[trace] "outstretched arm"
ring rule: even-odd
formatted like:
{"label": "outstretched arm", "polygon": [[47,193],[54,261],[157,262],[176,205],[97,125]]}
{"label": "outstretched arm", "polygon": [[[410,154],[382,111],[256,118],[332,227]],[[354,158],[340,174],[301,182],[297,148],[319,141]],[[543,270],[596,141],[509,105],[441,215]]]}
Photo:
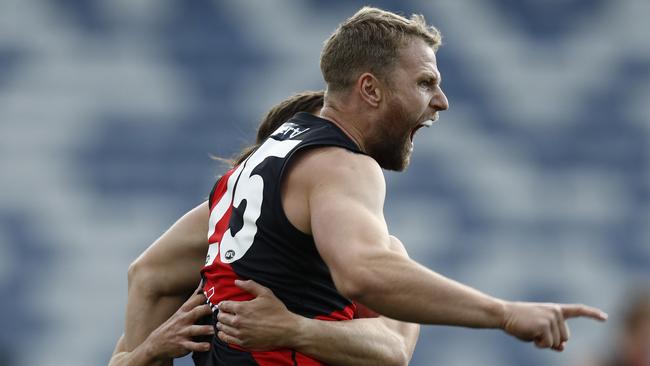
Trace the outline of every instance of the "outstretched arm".
{"label": "outstretched arm", "polygon": [[537,346],[561,350],[569,335],[565,320],[572,317],[583,316],[604,320],[606,316],[600,310],[580,305],[517,303],[500,300],[438,274],[407,258],[396,254],[389,249],[389,236],[383,213],[385,183],[380,167],[369,157],[334,148],[327,148],[311,151],[292,171],[294,182],[302,182],[307,188],[312,231],[317,248],[330,270],[335,284],[342,294],[392,318],[426,324],[441,324],[483,328],[500,328],[524,341],[535,341]]}
{"label": "outstretched arm", "polygon": [[[290,348],[329,364],[345,366],[368,365],[406,365],[412,356],[419,332],[419,325],[401,322],[384,317],[376,317],[365,319],[355,319],[348,321],[326,321],[306,318],[289,312],[270,290],[252,281],[236,281],[237,286],[257,297],[253,300],[244,302],[223,301],[219,306],[218,337],[226,342],[254,350],[268,350],[278,348]],[[406,252],[397,238],[391,236],[391,249],[406,257]],[[366,310],[366,314],[373,312]]]}

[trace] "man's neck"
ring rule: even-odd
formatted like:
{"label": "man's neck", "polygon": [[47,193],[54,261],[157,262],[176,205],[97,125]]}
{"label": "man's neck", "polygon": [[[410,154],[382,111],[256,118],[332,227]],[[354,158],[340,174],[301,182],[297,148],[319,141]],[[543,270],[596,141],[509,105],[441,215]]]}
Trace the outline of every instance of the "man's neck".
{"label": "man's neck", "polygon": [[320,112],[320,117],[331,122],[341,129],[351,140],[357,144],[361,151],[366,152],[365,146],[364,142],[365,142],[364,136],[367,136],[367,130],[365,134],[355,119],[354,113],[347,112],[344,110],[340,109],[335,106],[328,103],[326,103]]}

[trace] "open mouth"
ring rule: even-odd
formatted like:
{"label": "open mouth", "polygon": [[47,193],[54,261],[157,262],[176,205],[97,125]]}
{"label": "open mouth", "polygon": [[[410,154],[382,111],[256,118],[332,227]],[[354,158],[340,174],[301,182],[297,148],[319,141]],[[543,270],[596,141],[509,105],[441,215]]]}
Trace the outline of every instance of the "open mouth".
{"label": "open mouth", "polygon": [[412,143],[415,135],[418,130],[423,127],[431,127],[434,121],[430,119],[423,122],[418,125],[411,131],[410,138],[411,143]]}

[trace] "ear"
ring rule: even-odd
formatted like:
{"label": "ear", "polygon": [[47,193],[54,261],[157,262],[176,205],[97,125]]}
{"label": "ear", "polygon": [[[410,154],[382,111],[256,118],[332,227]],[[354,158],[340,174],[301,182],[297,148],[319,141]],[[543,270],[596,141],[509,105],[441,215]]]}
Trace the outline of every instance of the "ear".
{"label": "ear", "polygon": [[360,97],[368,104],[373,107],[378,107],[383,97],[383,91],[382,89],[383,85],[373,74],[369,73],[364,73],[360,75],[357,81],[357,87]]}

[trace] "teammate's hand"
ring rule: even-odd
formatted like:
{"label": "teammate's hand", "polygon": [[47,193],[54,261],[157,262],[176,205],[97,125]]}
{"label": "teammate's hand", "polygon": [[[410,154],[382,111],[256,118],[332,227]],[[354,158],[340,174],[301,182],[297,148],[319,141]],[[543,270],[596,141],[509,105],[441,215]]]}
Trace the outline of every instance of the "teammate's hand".
{"label": "teammate's hand", "polygon": [[570,336],[569,328],[566,323],[566,319],[577,317],[586,317],[602,321],[607,320],[607,314],[598,309],[583,305],[571,304],[550,304],[515,302],[507,302],[504,307],[505,311],[504,321],[502,328],[508,333],[526,342],[534,342],[538,348],[550,348],[557,351],[563,351],[564,347]]}
{"label": "teammate's hand", "polygon": [[194,342],[193,337],[214,334],[214,329],[212,325],[194,325],[201,318],[212,314],[210,306],[206,304],[206,297],[202,294],[195,294],[188,299],[179,309],[178,311],[151,333],[145,341],[155,358],[165,360],[181,357],[193,351],[200,352],[204,352],[210,350],[210,343],[206,342]]}
{"label": "teammate's hand", "polygon": [[218,306],[219,310],[217,326],[219,339],[227,343],[237,345],[253,351],[264,351],[281,348],[290,348],[292,338],[298,334],[301,317],[289,311],[283,303],[275,297],[271,290],[251,280],[245,281],[236,280],[234,284],[243,290],[252,294],[256,297],[249,301],[223,301]]}

